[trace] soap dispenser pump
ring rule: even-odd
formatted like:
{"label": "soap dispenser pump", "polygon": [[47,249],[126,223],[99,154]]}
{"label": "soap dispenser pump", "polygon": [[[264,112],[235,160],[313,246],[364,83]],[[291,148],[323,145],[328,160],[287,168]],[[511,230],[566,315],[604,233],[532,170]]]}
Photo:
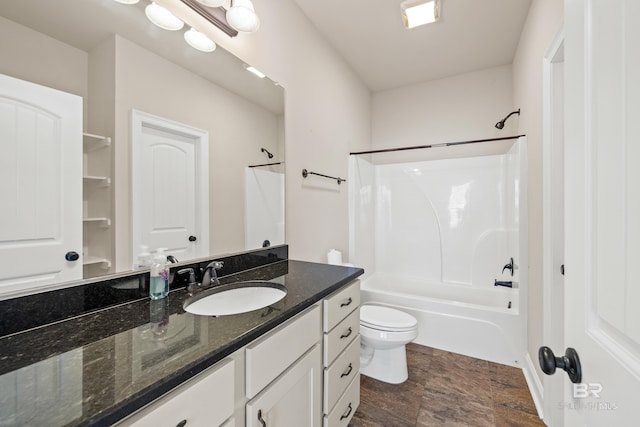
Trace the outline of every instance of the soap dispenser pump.
{"label": "soap dispenser pump", "polygon": [[150,271],[150,278],[149,295],[152,300],[156,300],[164,298],[168,295],[169,287],[169,269],[167,265],[167,260],[165,252],[164,254],[165,248],[160,248],[156,250],[156,255],[154,256]]}

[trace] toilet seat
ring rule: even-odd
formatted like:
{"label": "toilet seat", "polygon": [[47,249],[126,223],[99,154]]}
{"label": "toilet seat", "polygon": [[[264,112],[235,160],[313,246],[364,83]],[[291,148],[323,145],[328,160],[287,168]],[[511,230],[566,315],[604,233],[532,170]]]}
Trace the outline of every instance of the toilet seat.
{"label": "toilet seat", "polygon": [[360,325],[373,329],[392,332],[401,332],[410,331],[417,328],[417,320],[412,316],[407,313],[387,307],[371,305],[362,305],[360,311]]}

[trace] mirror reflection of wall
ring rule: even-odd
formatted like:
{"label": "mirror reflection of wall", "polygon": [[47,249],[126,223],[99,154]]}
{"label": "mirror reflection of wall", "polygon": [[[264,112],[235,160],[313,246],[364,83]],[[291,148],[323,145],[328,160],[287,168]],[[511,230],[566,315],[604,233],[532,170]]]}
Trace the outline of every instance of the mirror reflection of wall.
{"label": "mirror reflection of wall", "polygon": [[[131,205],[131,159],[130,130],[131,110],[136,109],[207,131],[209,136],[209,225],[210,255],[215,256],[245,250],[245,167],[264,162],[266,157],[260,148],[267,148],[278,162],[284,161],[284,126],[283,89],[267,79],[259,79],[245,70],[241,61],[219,48],[211,53],[200,53],[185,44],[181,33],[171,33],[157,29],[145,19],[143,6],[126,6],[113,2],[78,0],[57,0],[53,3],[34,0],[3,0],[0,4],[0,39],[7,43],[0,43],[0,73],[81,96],[83,100],[83,129],[89,135],[84,138],[84,177],[105,178],[99,182],[84,178],[83,211],[83,247],[74,249],[83,254],[85,261],[98,260],[84,266],[84,278],[130,270],[132,266]],[[167,194],[167,204],[173,203],[171,194]]]}

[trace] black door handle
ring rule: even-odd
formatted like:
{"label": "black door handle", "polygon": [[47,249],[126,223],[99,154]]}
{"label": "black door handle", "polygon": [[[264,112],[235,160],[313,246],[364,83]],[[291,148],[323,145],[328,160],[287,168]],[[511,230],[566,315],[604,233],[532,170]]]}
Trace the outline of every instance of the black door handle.
{"label": "black door handle", "polygon": [[547,346],[539,347],[538,355],[539,363],[542,370],[545,374],[550,375],[554,374],[557,367],[567,372],[572,383],[580,383],[582,378],[581,366],[577,351],[572,348],[567,348],[564,357],[556,357],[551,349]]}
{"label": "black door handle", "polygon": [[191,242],[195,242],[197,240],[196,236],[192,235],[191,234],[188,238],[189,241]]}
{"label": "black door handle", "polygon": [[77,261],[80,257],[78,253],[74,251],[70,251],[65,254],[65,260],[72,262],[73,261]]}

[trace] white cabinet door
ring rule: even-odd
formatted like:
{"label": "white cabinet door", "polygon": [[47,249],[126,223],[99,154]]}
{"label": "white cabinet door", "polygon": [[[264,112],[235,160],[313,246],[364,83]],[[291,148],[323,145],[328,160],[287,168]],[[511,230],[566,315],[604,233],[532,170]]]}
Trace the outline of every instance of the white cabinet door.
{"label": "white cabinet door", "polygon": [[[640,255],[640,142],[640,79],[640,2],[633,0],[566,0],[565,5],[565,62],[566,108],[565,197],[566,215],[565,346],[576,348],[582,367],[582,382],[575,385],[566,380],[564,408],[565,426],[625,426],[638,425],[640,378],[640,276],[636,269]],[[554,349],[561,356],[564,349]]]}
{"label": "white cabinet door", "polygon": [[246,404],[246,427],[255,427],[274,426],[281,427],[314,427],[320,425],[322,415],[321,406],[321,353],[320,346],[316,345],[303,357],[256,397]]}
{"label": "white cabinet door", "polygon": [[209,255],[209,242],[208,149],[208,133],[204,131],[134,110],[132,114],[132,206],[133,228],[133,262],[135,262],[142,244],[152,249],[167,248],[166,253],[184,261]]}
{"label": "white cabinet door", "polygon": [[[77,96],[0,74],[0,231],[0,294],[57,283],[82,279],[82,98]],[[67,252],[75,252],[80,256],[71,262],[65,259]]]}

